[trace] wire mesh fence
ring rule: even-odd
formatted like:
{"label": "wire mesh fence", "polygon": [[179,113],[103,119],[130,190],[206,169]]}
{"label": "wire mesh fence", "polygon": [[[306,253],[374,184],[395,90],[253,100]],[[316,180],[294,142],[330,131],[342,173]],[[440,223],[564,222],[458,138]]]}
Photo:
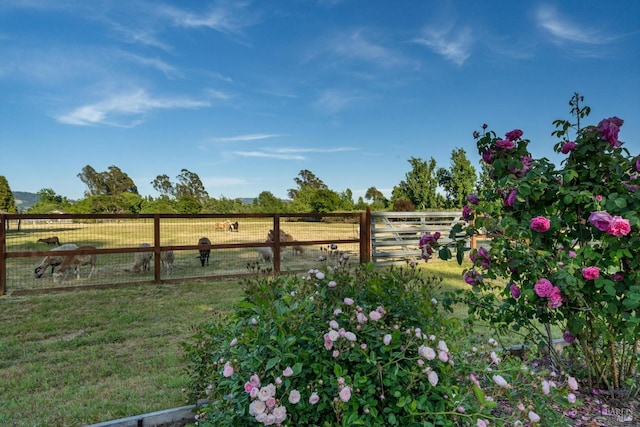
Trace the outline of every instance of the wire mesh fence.
{"label": "wire mesh fence", "polygon": [[324,263],[335,262],[340,257],[359,262],[367,258],[366,217],[365,213],[346,213],[342,214],[288,215],[279,214],[197,215],[29,215],[11,214],[1,215],[2,227],[0,234],[2,257],[0,294],[67,288],[107,286],[131,283],[187,280],[246,275],[269,272],[299,271],[318,267]]}

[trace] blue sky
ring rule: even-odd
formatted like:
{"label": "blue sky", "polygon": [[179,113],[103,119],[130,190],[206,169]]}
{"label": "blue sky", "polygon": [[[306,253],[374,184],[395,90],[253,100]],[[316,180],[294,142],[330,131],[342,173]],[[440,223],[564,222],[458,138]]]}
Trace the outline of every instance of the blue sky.
{"label": "blue sky", "polygon": [[174,180],[183,167],[199,175],[211,197],[254,197],[264,190],[284,199],[301,169],[309,169],[335,192],[351,189],[356,199],[372,186],[388,195],[410,170],[409,157],[434,158],[439,166],[449,167],[452,150],[462,147],[475,165],[479,161],[472,133],[484,123],[500,134],[519,127],[532,142],[529,147],[535,156],[546,156],[557,164],[561,159],[553,153],[552,120],[569,118],[569,98],[578,91],[592,109],[589,124],[614,115],[626,120],[619,136],[633,155],[640,153],[640,2],[636,0],[600,1],[395,1],[367,0],[143,1],[3,0],[0,4],[0,170],[14,191],[36,192],[46,187],[72,199],[81,198],[86,188],[76,176],[87,163],[100,172],[115,164],[133,179],[142,195],[158,196],[149,182],[162,173]]}

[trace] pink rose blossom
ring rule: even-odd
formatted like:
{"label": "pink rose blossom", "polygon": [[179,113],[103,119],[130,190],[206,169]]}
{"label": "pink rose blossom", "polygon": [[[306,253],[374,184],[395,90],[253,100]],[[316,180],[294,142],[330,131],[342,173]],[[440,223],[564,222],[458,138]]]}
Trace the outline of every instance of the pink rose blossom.
{"label": "pink rose blossom", "polygon": [[611,221],[606,231],[609,234],[615,236],[623,236],[628,235],[631,229],[629,221],[619,216],[614,216]]}
{"label": "pink rose blossom", "polygon": [[388,334],[386,334],[383,339],[383,343],[386,345],[388,345],[390,344],[392,339],[392,335]]}
{"label": "pink rose blossom", "polygon": [[283,376],[285,377],[289,377],[293,375],[293,371],[291,367],[288,366],[283,372]]}
{"label": "pink rose blossom", "polygon": [[250,382],[252,386],[257,388],[260,387],[261,383],[261,382],[258,376],[259,375],[253,375],[251,376],[249,382]]}
{"label": "pink rose blossom", "polygon": [[506,207],[512,207],[514,206],[517,199],[517,189],[513,189],[504,197],[503,204]]}
{"label": "pink rose blossom", "polygon": [[294,389],[294,390],[291,391],[288,398],[289,402],[293,404],[297,404],[300,400],[301,398],[300,392],[299,391]]}
{"label": "pink rose blossom", "polygon": [[598,278],[599,278],[600,273],[600,269],[599,268],[594,266],[590,266],[582,269],[582,275],[584,279],[589,280],[594,280]]}
{"label": "pink rose blossom", "polygon": [[493,150],[490,150],[490,149],[482,153],[482,158],[484,162],[488,164],[492,164],[494,160],[494,154]]}
{"label": "pink rose blossom", "polygon": [[569,376],[567,380],[568,386],[570,389],[575,391],[578,390],[578,383],[576,379],[574,377],[570,376]]}
{"label": "pink rose blossom", "polygon": [[462,216],[464,220],[468,221],[473,213],[473,209],[469,205],[465,205],[463,208],[462,212]]}
{"label": "pink rose blossom", "polygon": [[346,297],[348,298],[344,298],[344,303],[347,305],[352,305],[354,304],[354,300],[350,298]]}
{"label": "pink rose blossom", "polygon": [[509,140],[497,140],[495,144],[496,148],[502,149],[509,150],[513,149],[515,147],[515,143],[513,141]]}
{"label": "pink rose blossom", "polygon": [[361,323],[366,323],[368,319],[367,318],[363,313],[358,313],[356,317],[357,318],[357,322],[363,324]]}
{"label": "pink rose blossom", "polygon": [[513,283],[510,287],[510,291],[511,295],[514,299],[518,299],[521,295],[521,291],[517,285],[518,284]]}
{"label": "pink rose blossom", "polygon": [[467,271],[464,275],[464,279],[466,283],[472,286],[474,286],[481,282],[483,277],[477,270],[471,270]]}
{"label": "pink rose blossom", "polygon": [[574,342],[576,338],[567,330],[566,329],[563,333],[563,340],[568,343],[572,343]]}
{"label": "pink rose blossom", "polygon": [[492,377],[494,382],[499,386],[504,388],[508,388],[509,386],[508,382],[500,375],[495,375]]}
{"label": "pink rose blossom", "polygon": [[534,290],[536,294],[540,297],[549,297],[554,286],[553,285],[549,280],[543,278],[538,280],[534,286]]}
{"label": "pink rose blossom", "polygon": [[227,377],[231,377],[234,373],[234,370],[230,363],[228,361],[224,366],[223,372],[223,376],[229,378]]}
{"label": "pink rose blossom", "polygon": [[532,411],[529,411],[528,416],[530,420],[532,423],[536,423],[540,421],[540,419],[541,419],[539,415]]}
{"label": "pink rose blossom", "polygon": [[519,139],[520,139],[523,134],[522,130],[516,129],[506,133],[506,138],[510,141],[515,141]]}
{"label": "pink rose blossom", "polygon": [[603,139],[609,142],[612,148],[618,147],[622,144],[618,139],[618,135],[620,128],[624,122],[616,116],[606,119],[604,119],[598,124],[597,129],[602,135]]}
{"label": "pink rose blossom", "polygon": [[576,147],[576,143],[572,141],[568,141],[564,143],[561,148],[561,152],[564,154],[568,154],[571,151]]}
{"label": "pink rose blossom", "polygon": [[336,287],[337,285],[338,284],[334,281],[330,281],[327,286],[330,288]]}
{"label": "pink rose blossom", "polygon": [[350,400],[351,396],[351,391],[350,387],[344,387],[340,390],[339,395],[340,399],[344,402],[348,402]]}
{"label": "pink rose blossom", "polygon": [[551,291],[549,298],[548,307],[554,309],[559,308],[562,304],[562,297],[561,290],[558,288],[554,286]]}
{"label": "pink rose blossom", "polygon": [[369,314],[369,316],[370,320],[375,321],[377,321],[381,319],[382,315],[377,311],[371,311]]}
{"label": "pink rose blossom", "polygon": [[607,231],[611,222],[612,222],[613,218],[610,214],[605,211],[595,211],[590,214],[589,218],[589,222],[590,222],[599,230],[603,232]]}
{"label": "pink rose blossom", "polygon": [[313,392],[309,398],[309,403],[312,405],[314,405],[318,403],[320,399],[319,394],[318,396],[317,392]]}
{"label": "pink rose blossom", "polygon": [[424,358],[428,360],[432,360],[436,357],[436,353],[435,352],[432,348],[427,346],[421,345],[418,350],[419,355]]}
{"label": "pink rose blossom", "polygon": [[471,194],[467,196],[467,201],[471,204],[476,205],[478,204],[480,200],[478,196],[475,194]]}
{"label": "pink rose blossom", "polygon": [[550,227],[550,220],[545,217],[541,216],[537,216],[537,217],[532,218],[530,222],[530,228],[535,231],[541,233],[548,231]]}
{"label": "pink rose blossom", "polygon": [[576,395],[572,393],[569,393],[567,396],[567,401],[568,399],[569,403],[575,403],[576,401]]}
{"label": "pink rose blossom", "polygon": [[266,401],[266,406],[269,408],[274,408],[276,405],[276,399],[272,396],[270,396]]}
{"label": "pink rose blossom", "polygon": [[434,371],[430,371],[428,375],[428,381],[429,381],[431,385],[435,387],[438,383],[439,379],[437,373]]}
{"label": "pink rose blossom", "polygon": [[477,427],[488,427],[489,425],[489,421],[481,419],[477,419]]}

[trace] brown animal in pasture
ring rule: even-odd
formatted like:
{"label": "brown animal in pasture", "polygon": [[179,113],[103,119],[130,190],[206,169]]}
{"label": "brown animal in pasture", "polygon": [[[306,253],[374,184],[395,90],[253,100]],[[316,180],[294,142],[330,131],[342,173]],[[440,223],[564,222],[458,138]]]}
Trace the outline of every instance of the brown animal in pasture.
{"label": "brown animal in pasture", "polygon": [[229,225],[232,223],[228,220],[227,220],[223,222],[217,222],[214,224],[214,228],[217,232],[217,230],[225,231],[229,229]]}
{"label": "brown animal in pasture", "polygon": [[170,274],[172,267],[173,269],[174,257],[174,253],[171,249],[167,251],[162,251],[161,254],[161,264]]}
{"label": "brown animal in pasture", "polygon": [[[206,261],[206,265],[209,265],[210,249],[209,247],[205,247],[207,248],[199,249],[199,256],[202,268],[203,267],[204,267]],[[206,246],[211,245],[211,241],[206,237],[203,237],[198,240],[198,245],[202,246]]]}
{"label": "brown animal in pasture", "polygon": [[[97,254],[84,254],[82,255],[73,255],[65,256],[57,271],[53,275],[54,282],[60,282],[65,278],[69,271],[75,269],[76,273],[76,278],[80,280],[80,266],[87,265],[87,264],[91,265],[91,269],[87,278],[91,278],[96,268],[97,260]],[[79,250],[95,250],[95,246],[84,246],[76,248]]]}
{"label": "brown animal in pasture", "polygon": [[[279,236],[280,234],[279,242],[292,242],[296,241],[292,235],[287,233],[282,230],[279,230]],[[298,245],[292,246],[294,254],[300,254],[304,253],[304,248]],[[269,230],[267,237],[268,242],[275,242],[275,233],[273,230]]]}
{"label": "brown animal in pasture", "polygon": [[[153,252],[135,252],[134,255],[134,259],[133,272],[138,273],[142,271],[145,272],[149,270],[151,261],[153,257]],[[138,247],[146,247],[150,248],[152,246],[148,243],[141,243]]]}
{"label": "brown animal in pasture", "polygon": [[[51,274],[53,275],[54,270],[56,266],[60,265],[64,259],[63,255],[58,256],[54,255],[50,255],[45,257],[39,265],[34,269],[35,278],[41,278],[47,268],[51,265]],[[73,250],[78,248],[77,244],[71,243],[66,243],[51,250],[56,251]]]}
{"label": "brown animal in pasture", "polygon": [[60,246],[60,242],[58,237],[56,236],[52,236],[54,237],[44,238],[39,238],[37,242],[41,243],[39,242],[45,243],[48,245],[56,245]]}

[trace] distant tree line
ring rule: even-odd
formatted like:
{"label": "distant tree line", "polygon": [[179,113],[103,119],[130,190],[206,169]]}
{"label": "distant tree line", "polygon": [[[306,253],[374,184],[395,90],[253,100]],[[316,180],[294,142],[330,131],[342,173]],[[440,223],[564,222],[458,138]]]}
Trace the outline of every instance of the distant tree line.
{"label": "distant tree line", "polygon": [[[167,174],[158,175],[151,183],[154,189],[159,193],[159,197],[141,196],[133,180],[116,165],[109,166],[106,171],[99,172],[89,165],[85,166],[77,176],[86,187],[83,199],[74,201],[58,194],[51,188],[44,188],[38,191],[39,201],[24,213],[185,213],[322,213],[366,210],[367,206],[376,211],[390,210],[397,211],[433,210],[461,208],[466,202],[467,197],[478,185],[478,177],[464,150],[460,148],[452,150],[450,168],[438,167],[433,157],[428,160],[412,157],[408,161],[411,167],[403,179],[393,188],[390,201],[375,187],[368,188],[364,196],[354,202],[352,190],[348,188],[342,192],[332,190],[310,170],[301,170],[293,180],[297,186],[288,190],[288,201],[278,198],[268,191],[263,191],[249,204],[240,199],[210,197],[197,173],[183,168],[173,181]],[[4,176],[0,176],[0,211],[15,213],[17,209],[8,181]]]}

